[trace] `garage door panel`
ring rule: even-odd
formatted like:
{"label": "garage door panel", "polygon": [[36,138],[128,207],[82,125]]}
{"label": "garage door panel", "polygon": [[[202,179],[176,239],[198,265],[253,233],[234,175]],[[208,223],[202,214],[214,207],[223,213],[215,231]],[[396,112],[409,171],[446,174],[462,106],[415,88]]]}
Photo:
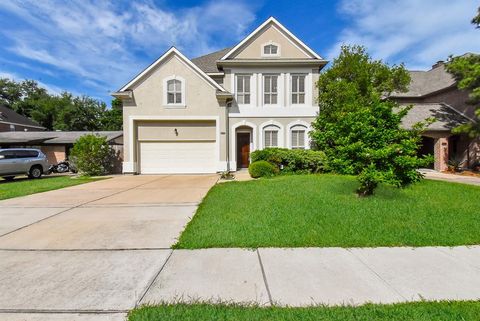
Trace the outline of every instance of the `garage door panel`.
{"label": "garage door panel", "polygon": [[140,142],[139,146],[140,156],[140,172],[146,174],[179,173],[212,173],[216,172],[215,150],[216,143],[210,142]]}

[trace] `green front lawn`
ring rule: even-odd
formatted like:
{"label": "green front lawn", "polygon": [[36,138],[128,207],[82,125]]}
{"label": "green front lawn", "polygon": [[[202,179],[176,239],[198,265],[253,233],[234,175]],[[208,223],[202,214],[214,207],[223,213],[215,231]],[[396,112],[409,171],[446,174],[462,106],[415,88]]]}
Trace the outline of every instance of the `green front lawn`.
{"label": "green front lawn", "polygon": [[458,245],[480,244],[480,187],[460,184],[426,180],[404,189],[398,189],[387,186],[380,186],[373,197],[359,198],[354,192],[358,183],[354,177],[323,174],[324,175],[281,176],[277,178],[243,182],[234,182],[216,185],[212,188],[175,246],[177,248],[242,247],[346,247]]}
{"label": "green front lawn", "polygon": [[0,179],[0,200],[22,196],[48,191],[95,181],[104,178],[77,177],[63,176],[44,176],[40,179],[31,179],[21,178],[10,182]]}
{"label": "green front lawn", "polygon": [[213,321],[217,320],[226,321],[284,321],[295,320],[310,321],[388,321],[392,320],[417,321],[479,320],[480,310],[480,302],[423,302],[388,305],[367,305],[356,307],[317,307],[295,308],[265,307],[266,308],[200,304],[188,305],[184,304],[172,305],[164,305],[138,308],[130,312],[128,320],[133,321]]}

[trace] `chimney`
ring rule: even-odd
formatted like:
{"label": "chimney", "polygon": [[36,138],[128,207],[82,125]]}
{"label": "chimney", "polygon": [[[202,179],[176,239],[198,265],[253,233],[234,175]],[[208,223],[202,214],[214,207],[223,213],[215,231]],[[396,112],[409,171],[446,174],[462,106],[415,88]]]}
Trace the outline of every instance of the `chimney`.
{"label": "chimney", "polygon": [[442,60],[437,61],[435,64],[432,65],[432,69],[434,69],[440,66],[444,65],[444,61]]}

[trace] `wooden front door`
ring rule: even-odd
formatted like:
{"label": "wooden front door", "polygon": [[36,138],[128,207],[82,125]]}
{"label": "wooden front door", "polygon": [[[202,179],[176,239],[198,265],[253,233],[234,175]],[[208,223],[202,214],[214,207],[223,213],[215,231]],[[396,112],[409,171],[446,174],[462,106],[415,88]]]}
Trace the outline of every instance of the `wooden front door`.
{"label": "wooden front door", "polygon": [[250,133],[237,133],[237,168],[248,168],[249,164],[250,142]]}

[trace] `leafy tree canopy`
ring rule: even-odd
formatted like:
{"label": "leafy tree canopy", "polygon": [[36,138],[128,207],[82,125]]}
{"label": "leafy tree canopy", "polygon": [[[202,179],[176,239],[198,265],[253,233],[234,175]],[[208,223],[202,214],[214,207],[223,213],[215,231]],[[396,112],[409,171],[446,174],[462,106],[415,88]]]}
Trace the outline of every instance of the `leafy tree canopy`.
{"label": "leafy tree canopy", "polygon": [[49,130],[81,131],[110,130],[122,130],[122,113],[121,102],[116,99],[112,101],[112,108],[109,109],[105,103],[87,96],[74,96],[70,93],[64,92],[59,95],[51,95],[45,89],[38,86],[38,83],[32,80],[26,80],[19,82],[4,78],[0,80],[0,104],[4,105],[12,109],[18,113],[34,120]]}
{"label": "leafy tree canopy", "polygon": [[409,75],[403,66],[389,66],[378,60],[373,60],[362,46],[343,46],[339,57],[334,60],[331,67],[319,76],[318,84],[320,113],[314,122],[311,137],[316,147],[326,153],[330,168],[337,173],[359,175],[361,186],[357,192],[361,195],[371,195],[379,182],[386,182],[400,187],[419,180],[422,176],[415,170],[429,160],[417,157],[417,153],[420,136],[425,124],[418,124],[412,130],[401,129],[401,121],[408,111],[409,107],[402,107],[388,98],[393,91],[405,91],[410,81]]}
{"label": "leafy tree canopy", "polygon": [[480,6],[477,10],[477,15],[472,19],[471,23],[477,26],[476,27],[476,28],[480,28]]}

